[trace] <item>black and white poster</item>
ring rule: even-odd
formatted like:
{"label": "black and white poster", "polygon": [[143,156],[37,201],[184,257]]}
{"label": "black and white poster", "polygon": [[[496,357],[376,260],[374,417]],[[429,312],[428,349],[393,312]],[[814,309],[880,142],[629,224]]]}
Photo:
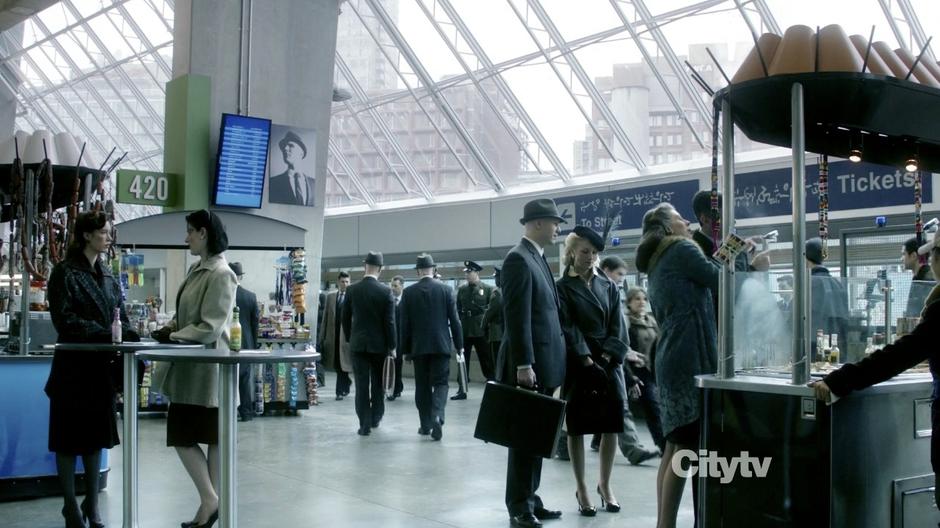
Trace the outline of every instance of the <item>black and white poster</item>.
{"label": "black and white poster", "polygon": [[315,146],[316,134],[314,130],[272,123],[269,150],[269,181],[268,202],[275,204],[301,205],[310,207],[315,205]]}

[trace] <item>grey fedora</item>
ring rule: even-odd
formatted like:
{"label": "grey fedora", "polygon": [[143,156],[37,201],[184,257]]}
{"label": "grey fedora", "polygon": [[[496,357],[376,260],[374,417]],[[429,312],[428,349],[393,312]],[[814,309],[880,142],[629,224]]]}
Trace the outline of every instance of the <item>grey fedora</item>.
{"label": "grey fedora", "polygon": [[562,223],[567,223],[559,214],[555,201],[552,199],[536,199],[525,204],[523,217],[520,219],[520,223],[524,224],[529,221],[538,219],[549,218],[555,219]]}

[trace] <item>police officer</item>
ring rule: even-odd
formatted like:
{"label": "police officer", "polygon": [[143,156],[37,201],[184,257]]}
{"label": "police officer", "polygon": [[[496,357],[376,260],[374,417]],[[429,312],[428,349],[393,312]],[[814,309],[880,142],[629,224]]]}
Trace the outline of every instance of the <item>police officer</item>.
{"label": "police officer", "polygon": [[[476,350],[484,377],[488,380],[495,379],[495,365],[486,335],[483,328],[484,315],[490,302],[493,288],[480,280],[479,273],[484,269],[478,263],[469,260],[464,262],[467,283],[459,287],[457,294],[457,308],[463,332],[463,347],[465,355],[468,381],[469,383],[469,363],[471,355],[471,347]],[[460,387],[458,393],[450,398],[453,400],[462,400],[467,398],[465,387]]]}

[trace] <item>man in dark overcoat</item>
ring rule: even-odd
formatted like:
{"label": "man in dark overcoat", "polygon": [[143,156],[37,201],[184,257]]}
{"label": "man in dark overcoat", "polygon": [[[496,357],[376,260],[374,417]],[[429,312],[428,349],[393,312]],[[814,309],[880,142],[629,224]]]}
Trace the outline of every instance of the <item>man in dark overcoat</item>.
{"label": "man in dark overcoat", "polygon": [[[559,301],[552,272],[544,255],[545,249],[551,246],[562,219],[552,199],[537,199],[527,203],[520,221],[525,227],[523,239],[506,255],[501,270],[505,327],[497,364],[497,379],[504,383],[530,388],[549,395],[562,384],[565,374],[565,343],[559,318]],[[542,459],[510,448],[508,460],[505,500],[512,526],[526,528],[541,526],[541,520],[560,518],[561,512],[546,509],[536,492],[539,487]]]}
{"label": "man in dark overcoat", "polygon": [[[235,274],[238,284],[236,291],[236,306],[239,310],[239,320],[242,330],[241,348],[245,350],[251,350],[259,348],[257,340],[259,323],[259,310],[256,295],[241,285],[244,275],[244,271],[240,262],[233,262],[228,265]],[[240,364],[239,369],[239,397],[238,416],[241,421],[250,421],[254,414],[255,390],[254,391],[255,381],[254,370],[251,364]]]}
{"label": "man in dark overcoat", "polygon": [[377,428],[384,414],[383,367],[387,356],[395,357],[397,344],[395,316],[395,305],[390,288],[378,281],[383,264],[383,255],[378,252],[370,252],[364,260],[365,275],[361,281],[347,288],[347,299],[342,315],[342,328],[350,345],[356,389],[355,400],[356,411],[360,424],[358,435],[368,436],[373,428]]}
{"label": "man in dark overcoat", "polygon": [[457,314],[453,290],[442,283],[433,279],[434,261],[430,255],[424,254],[417,258],[416,268],[419,281],[404,290],[400,304],[400,352],[407,358],[414,361],[415,381],[415,399],[420,421],[419,434],[431,436],[436,441],[441,439],[447,395],[450,360],[452,349],[461,352],[462,343],[461,324]]}

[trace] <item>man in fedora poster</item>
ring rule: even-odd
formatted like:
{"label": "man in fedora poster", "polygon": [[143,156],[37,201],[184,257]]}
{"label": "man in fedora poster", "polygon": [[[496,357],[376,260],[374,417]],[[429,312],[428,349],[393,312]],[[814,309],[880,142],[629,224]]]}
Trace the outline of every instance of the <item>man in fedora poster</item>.
{"label": "man in fedora poster", "polygon": [[[315,178],[309,175],[312,171],[313,166],[312,159],[307,159],[308,152],[306,144],[298,133],[293,130],[281,128],[286,131],[277,144],[283,163],[286,167],[284,171],[269,178],[269,203],[310,206],[315,204]],[[272,151],[269,156],[271,160],[271,173],[277,170],[276,157]],[[280,135],[278,130],[279,126],[275,125],[272,129],[272,138]]]}

